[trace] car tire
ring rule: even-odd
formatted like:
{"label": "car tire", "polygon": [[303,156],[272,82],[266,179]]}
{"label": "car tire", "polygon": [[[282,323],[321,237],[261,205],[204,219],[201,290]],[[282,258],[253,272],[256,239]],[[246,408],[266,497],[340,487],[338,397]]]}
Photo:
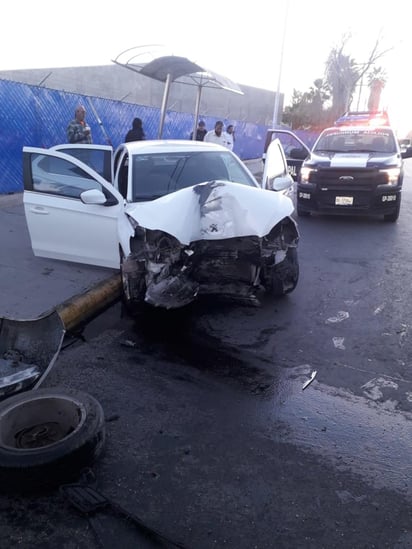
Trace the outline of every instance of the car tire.
{"label": "car tire", "polygon": [[384,221],[389,222],[395,222],[398,220],[400,213],[400,209],[401,201],[400,196],[399,194],[395,211],[391,214],[388,214],[384,215]]}
{"label": "car tire", "polygon": [[100,403],[89,394],[72,390],[46,389],[38,389],[13,396],[0,403],[0,491],[4,493],[16,492],[21,493],[47,491],[63,483],[72,481],[78,478],[82,469],[91,465],[103,451],[105,440],[105,425],[104,414]]}
{"label": "car tire", "polygon": [[290,247],[287,251],[285,259],[280,264],[275,267],[270,267],[266,269],[264,280],[264,285],[267,293],[274,296],[279,297],[283,296],[293,291],[298,283],[299,275],[299,267],[297,249]]}
{"label": "car tire", "polygon": [[121,254],[120,263],[120,270],[123,290],[122,293],[122,300],[126,310],[132,314],[138,313],[144,301],[146,291],[146,287],[144,273],[139,273],[134,270],[128,269],[126,260],[122,252]]}

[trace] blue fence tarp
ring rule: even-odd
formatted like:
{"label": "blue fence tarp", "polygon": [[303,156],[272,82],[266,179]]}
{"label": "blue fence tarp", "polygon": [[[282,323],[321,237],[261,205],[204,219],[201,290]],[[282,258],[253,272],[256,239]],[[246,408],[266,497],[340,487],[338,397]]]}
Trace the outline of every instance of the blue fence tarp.
{"label": "blue fence tarp", "polygon": [[[93,97],[5,80],[0,80],[0,118],[1,122],[0,143],[0,195],[23,191],[22,170],[22,147],[27,146],[48,148],[55,145],[67,142],[66,135],[67,125],[74,116],[76,104],[83,103],[87,111],[86,119],[92,131],[94,144],[107,144],[108,135],[114,148],[122,142],[135,116],[142,119],[147,139],[156,139],[160,121],[160,108],[138,105],[125,102]],[[267,130],[266,126],[231,119],[223,121],[225,125],[232,124],[236,127],[236,141],[234,151],[243,160],[261,158]],[[163,139],[188,139],[193,128],[194,114],[167,110],[164,123]],[[210,116],[199,116],[205,121],[207,129],[213,129],[218,118]]]}

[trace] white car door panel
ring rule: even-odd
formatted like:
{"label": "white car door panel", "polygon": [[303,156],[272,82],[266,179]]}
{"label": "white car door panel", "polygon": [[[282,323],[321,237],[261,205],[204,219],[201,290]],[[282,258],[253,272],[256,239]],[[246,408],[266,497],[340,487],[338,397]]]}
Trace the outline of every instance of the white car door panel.
{"label": "white car door panel", "polygon": [[[119,268],[119,220],[124,221],[124,201],[122,197],[110,183],[79,160],[66,154],[50,150],[25,147],[23,151],[24,189],[24,208],[34,254],[38,256],[65,260],[113,268]],[[91,189],[97,189],[103,192],[107,199],[106,204],[84,204],[80,197],[81,193]]]}

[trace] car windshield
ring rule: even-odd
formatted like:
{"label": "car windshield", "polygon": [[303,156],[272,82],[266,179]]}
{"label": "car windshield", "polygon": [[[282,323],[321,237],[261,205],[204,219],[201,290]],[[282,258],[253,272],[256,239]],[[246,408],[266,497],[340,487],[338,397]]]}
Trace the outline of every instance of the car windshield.
{"label": "car windshield", "polygon": [[385,128],[373,129],[360,129],[351,127],[344,130],[326,130],[319,138],[313,149],[313,152],[322,153],[322,152],[345,153],[367,152],[374,153],[386,153],[388,154],[397,152],[395,140],[393,133],[390,129]]}
{"label": "car windshield", "polygon": [[185,152],[146,154],[137,154],[132,157],[133,201],[146,200],[151,200],[190,186],[210,180],[221,180],[234,182],[250,186],[258,187],[257,182],[245,168],[242,162],[228,151],[185,151]]}

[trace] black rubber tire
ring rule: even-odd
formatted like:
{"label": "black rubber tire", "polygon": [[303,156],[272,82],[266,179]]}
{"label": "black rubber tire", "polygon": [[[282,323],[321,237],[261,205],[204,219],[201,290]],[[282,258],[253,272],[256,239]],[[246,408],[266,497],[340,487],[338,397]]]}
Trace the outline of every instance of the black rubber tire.
{"label": "black rubber tire", "polygon": [[299,278],[299,266],[297,248],[289,248],[284,260],[277,268],[278,275],[275,277],[274,275],[270,276],[263,283],[268,294],[278,297],[281,297],[291,292],[296,288]]}
{"label": "black rubber tire", "polygon": [[70,482],[78,478],[82,469],[91,465],[103,451],[105,440],[105,422],[103,410],[99,402],[90,395],[79,391],[51,389],[37,389],[13,396],[0,403],[0,491],[4,493],[16,492],[21,493],[47,491],[63,483]]}
{"label": "black rubber tire", "polygon": [[[146,291],[145,281],[143,276],[132,276],[125,271],[123,264],[125,260],[123,255],[121,252],[120,261],[120,270],[123,290],[122,293],[122,301],[128,313],[134,315],[140,312],[144,303],[144,299]],[[136,299],[130,298],[130,294],[138,296]]]}
{"label": "black rubber tire", "polygon": [[399,195],[398,198],[396,209],[394,213],[390,214],[384,215],[384,221],[389,222],[395,222],[399,219],[401,200]]}

